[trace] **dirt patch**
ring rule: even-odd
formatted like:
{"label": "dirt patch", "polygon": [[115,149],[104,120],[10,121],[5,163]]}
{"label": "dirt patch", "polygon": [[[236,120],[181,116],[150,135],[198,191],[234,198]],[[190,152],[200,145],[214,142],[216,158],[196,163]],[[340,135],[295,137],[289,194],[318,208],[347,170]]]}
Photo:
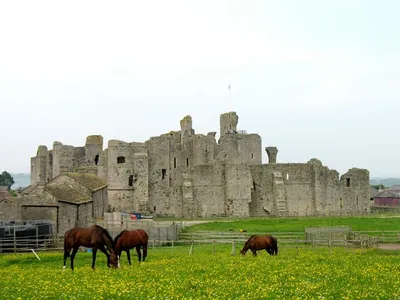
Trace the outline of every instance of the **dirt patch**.
{"label": "dirt patch", "polygon": [[379,249],[386,250],[400,250],[400,244],[379,244],[377,248]]}

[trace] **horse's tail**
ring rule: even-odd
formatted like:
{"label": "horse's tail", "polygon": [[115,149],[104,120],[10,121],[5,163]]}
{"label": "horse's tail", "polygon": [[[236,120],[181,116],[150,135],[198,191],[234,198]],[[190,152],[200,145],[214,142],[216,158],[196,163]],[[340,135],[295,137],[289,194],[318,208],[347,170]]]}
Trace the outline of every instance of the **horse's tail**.
{"label": "horse's tail", "polygon": [[67,236],[69,232],[70,231],[66,231],[65,235],[64,236],[64,247],[65,257],[70,257],[70,255],[69,251],[66,251],[68,246],[67,243]]}

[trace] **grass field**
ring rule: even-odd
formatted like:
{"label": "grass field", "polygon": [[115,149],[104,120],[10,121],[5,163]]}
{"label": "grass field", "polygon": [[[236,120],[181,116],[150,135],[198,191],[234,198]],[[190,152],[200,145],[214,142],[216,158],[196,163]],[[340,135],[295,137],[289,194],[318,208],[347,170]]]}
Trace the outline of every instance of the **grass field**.
{"label": "grass field", "polygon": [[400,230],[400,217],[396,216],[384,215],[382,216],[348,217],[310,217],[288,218],[264,218],[260,219],[254,218],[218,220],[214,222],[205,223],[188,227],[185,228],[185,232],[189,232],[198,230],[215,231],[238,231],[241,229],[247,230],[249,232],[269,233],[274,232],[304,232],[306,226],[350,226],[355,231],[390,230]]}
{"label": "grass field", "polygon": [[125,254],[121,259],[121,268],[117,270],[108,269],[105,265],[105,258],[103,254],[98,254],[97,269],[93,271],[90,267],[91,261],[90,253],[78,253],[75,262],[76,269],[72,273],[70,269],[62,272],[62,253],[39,253],[42,260],[38,261],[32,253],[0,255],[0,299],[7,299],[392,299],[400,297],[400,256],[395,252],[380,252],[376,250],[355,250],[333,249],[331,254],[329,249],[305,249],[281,248],[278,256],[271,257],[265,251],[253,258],[249,253],[243,258],[238,255],[230,256],[231,245],[217,245],[216,252],[212,254],[211,245],[195,246],[193,254],[189,255],[189,247],[162,248],[150,249],[147,262],[128,266]]}

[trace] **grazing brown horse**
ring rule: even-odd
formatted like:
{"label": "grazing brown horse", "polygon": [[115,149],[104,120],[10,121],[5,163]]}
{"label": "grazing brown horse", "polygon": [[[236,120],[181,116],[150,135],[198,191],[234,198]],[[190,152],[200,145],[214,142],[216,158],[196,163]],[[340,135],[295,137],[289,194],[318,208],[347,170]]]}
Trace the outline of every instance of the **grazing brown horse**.
{"label": "grazing brown horse", "polygon": [[[98,249],[104,253],[107,257],[107,265],[115,268],[118,267],[118,259],[115,252],[112,238],[107,230],[97,225],[95,225],[88,228],[82,228],[76,227],[71,229],[65,233],[64,242],[64,264],[63,268],[66,269],[66,260],[70,255],[71,261],[71,269],[74,270],[74,259],[77,252],[80,246],[83,246],[88,248],[92,248],[92,268],[95,269],[95,263],[97,251]],[[70,253],[71,249],[73,250],[71,256]],[[110,253],[109,255],[108,250]]]}
{"label": "grazing brown horse", "polygon": [[258,255],[257,254],[256,252],[260,250],[264,250],[264,249],[271,255],[277,255],[278,253],[277,239],[275,237],[268,235],[264,236],[260,236],[254,235],[248,239],[244,245],[244,246],[240,253],[244,256],[249,249],[252,251],[254,256]]}
{"label": "grazing brown horse", "polygon": [[120,260],[121,252],[126,251],[129,264],[131,265],[130,254],[130,249],[135,248],[138,255],[138,260],[140,264],[141,258],[141,254],[140,250],[142,246],[143,258],[143,263],[147,255],[148,238],[148,234],[142,229],[137,229],[139,230],[135,230],[129,231],[125,230],[115,237],[114,242],[115,247],[115,251],[118,257],[118,261]]}

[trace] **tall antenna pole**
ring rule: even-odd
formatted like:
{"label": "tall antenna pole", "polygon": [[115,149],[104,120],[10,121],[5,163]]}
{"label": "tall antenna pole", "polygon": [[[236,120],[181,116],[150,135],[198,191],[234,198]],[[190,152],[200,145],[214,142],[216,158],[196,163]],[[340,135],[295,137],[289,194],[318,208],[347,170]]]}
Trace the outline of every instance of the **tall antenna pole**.
{"label": "tall antenna pole", "polygon": [[229,107],[230,111],[232,111],[232,107],[231,96],[231,84],[230,82],[228,87],[229,93]]}

